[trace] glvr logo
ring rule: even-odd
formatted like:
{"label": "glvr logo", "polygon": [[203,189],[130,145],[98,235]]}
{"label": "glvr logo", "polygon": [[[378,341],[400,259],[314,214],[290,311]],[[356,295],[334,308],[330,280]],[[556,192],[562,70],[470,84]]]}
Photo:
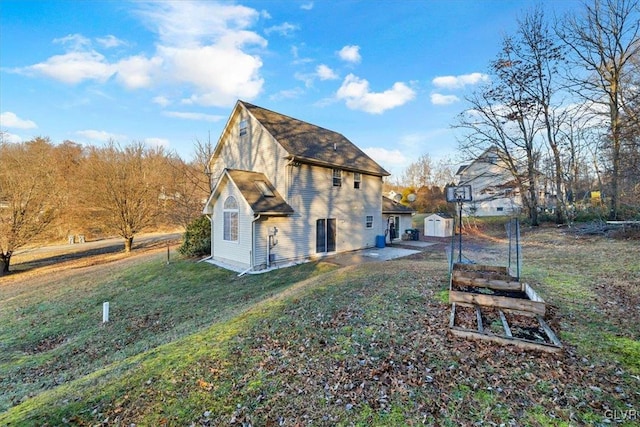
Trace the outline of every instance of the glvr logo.
{"label": "glvr logo", "polygon": [[616,420],[638,420],[638,411],[634,409],[622,410],[617,409],[613,410],[607,409],[604,413],[605,417]]}

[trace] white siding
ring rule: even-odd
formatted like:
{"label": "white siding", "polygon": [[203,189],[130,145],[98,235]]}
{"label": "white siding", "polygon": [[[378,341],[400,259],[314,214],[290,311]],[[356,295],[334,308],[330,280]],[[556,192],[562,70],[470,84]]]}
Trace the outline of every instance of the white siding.
{"label": "white siding", "polygon": [[[332,169],[302,164],[298,166],[287,166],[291,169],[288,178],[292,184],[288,192],[288,203],[294,208],[294,215],[287,217],[262,217],[256,224],[256,267],[266,267],[268,232],[277,226],[277,245],[271,249],[277,264],[325,255],[316,253],[316,223],[317,219],[336,218],[336,252],[343,252],[375,246],[375,236],[379,234],[383,223],[381,212],[381,192],[382,182],[381,178],[362,174],[361,189],[353,189],[353,173],[344,171],[342,187],[333,187]],[[370,214],[374,219],[372,228],[366,228],[366,218]]]}
{"label": "white siding", "polygon": [[[288,202],[299,215],[299,221],[302,227],[298,242],[301,247],[306,247],[307,254],[315,254],[316,219],[333,218],[337,219],[336,247],[339,252],[375,246],[375,237],[379,232],[382,221],[382,201],[381,197],[382,185],[382,178],[363,174],[360,189],[353,188],[353,172],[342,171],[342,187],[333,187],[333,169],[301,164],[299,167],[291,167],[291,185]],[[373,228],[367,230],[365,221],[368,214],[374,217]]]}
{"label": "white siding", "polygon": [[[219,142],[217,155],[211,165],[213,183],[217,182],[224,168],[246,170],[264,173],[284,199],[294,209],[294,214],[288,217],[272,217],[262,216],[255,224],[255,268],[266,267],[267,255],[268,228],[278,227],[277,244],[273,249],[277,263],[306,259],[316,255],[316,219],[335,218],[337,227],[336,236],[336,252],[343,252],[375,246],[376,235],[384,234],[385,224],[382,215],[382,178],[361,173],[360,189],[354,188],[354,172],[342,171],[342,187],[333,187],[332,169],[304,164],[294,166],[285,158],[288,154],[243,107],[235,109]],[[251,263],[251,253],[252,213],[241,196],[237,194],[238,203],[244,206],[245,212],[241,208],[240,243],[234,244],[222,241],[222,205],[227,193],[231,195],[235,189],[224,188],[215,203],[212,251],[214,259],[248,267]],[[240,120],[248,120],[248,137],[241,141],[238,133]],[[367,230],[365,221],[368,214],[374,217],[373,227]]]}
{"label": "white siding", "polygon": [[504,184],[513,180],[508,170],[498,164],[492,163],[484,158],[480,158],[467,167],[462,173],[459,178],[459,184],[471,185],[473,202],[464,203],[463,208],[463,216],[489,216],[508,215],[518,211],[521,205],[521,199],[517,188],[513,188],[510,194],[505,197],[505,189],[501,188]]}
{"label": "white siding", "polygon": [[[285,196],[286,186],[285,182],[287,161],[285,158],[288,154],[262,126],[250,114],[240,107],[231,118],[221,140],[220,152],[211,166],[212,170],[212,178],[215,183],[225,168],[251,171],[264,173],[275,187],[279,193]],[[239,131],[239,124],[241,120],[248,120],[248,134],[246,139],[240,140]]]}
{"label": "white siding", "polygon": [[[251,264],[252,236],[252,221],[253,217],[252,212],[244,199],[235,186],[226,179],[219,191],[218,201],[215,205],[213,213],[212,232],[212,255],[214,260],[228,264],[244,268],[249,268]],[[238,242],[231,242],[223,240],[223,205],[228,196],[234,196],[239,206],[238,231]]]}

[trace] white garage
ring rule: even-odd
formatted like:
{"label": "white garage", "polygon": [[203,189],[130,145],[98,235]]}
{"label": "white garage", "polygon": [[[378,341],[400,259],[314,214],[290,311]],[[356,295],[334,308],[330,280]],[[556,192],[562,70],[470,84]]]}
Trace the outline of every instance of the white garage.
{"label": "white garage", "polygon": [[453,232],[454,219],[449,214],[445,213],[434,213],[425,217],[424,222],[424,235],[434,237],[447,237],[452,236]]}

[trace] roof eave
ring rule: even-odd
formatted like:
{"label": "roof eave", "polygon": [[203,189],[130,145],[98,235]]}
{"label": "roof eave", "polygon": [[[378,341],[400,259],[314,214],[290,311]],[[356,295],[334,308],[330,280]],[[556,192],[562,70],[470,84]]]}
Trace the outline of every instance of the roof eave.
{"label": "roof eave", "polygon": [[390,176],[391,174],[382,168],[380,168],[380,171],[372,171],[367,169],[348,167],[350,166],[337,165],[329,162],[325,162],[315,159],[292,155],[284,157],[293,162],[298,162],[313,165],[326,167],[331,168],[335,168],[347,171],[363,173],[370,175],[383,177],[384,176]]}
{"label": "roof eave", "polygon": [[254,214],[257,214],[267,216],[289,216],[293,214],[295,212],[291,211],[289,212],[269,211],[254,211]]}

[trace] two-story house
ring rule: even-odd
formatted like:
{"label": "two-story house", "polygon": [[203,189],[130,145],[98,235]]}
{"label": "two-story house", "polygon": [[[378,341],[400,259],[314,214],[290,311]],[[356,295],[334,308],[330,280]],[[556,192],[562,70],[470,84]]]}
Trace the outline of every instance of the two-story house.
{"label": "two-story house", "polygon": [[519,188],[511,173],[502,159],[498,147],[490,147],[471,163],[460,167],[456,174],[457,185],[471,185],[473,201],[463,204],[463,215],[478,216],[491,216],[510,215],[518,213],[522,206]]}
{"label": "two-story house", "polygon": [[213,189],[203,212],[211,218],[211,255],[213,260],[239,269],[258,270],[277,264],[288,263],[333,253],[360,249],[375,246],[377,237],[385,234],[389,222],[382,218],[382,178],[390,174],[341,134],[309,123],[238,100],[227,122],[212,155],[210,166]]}

